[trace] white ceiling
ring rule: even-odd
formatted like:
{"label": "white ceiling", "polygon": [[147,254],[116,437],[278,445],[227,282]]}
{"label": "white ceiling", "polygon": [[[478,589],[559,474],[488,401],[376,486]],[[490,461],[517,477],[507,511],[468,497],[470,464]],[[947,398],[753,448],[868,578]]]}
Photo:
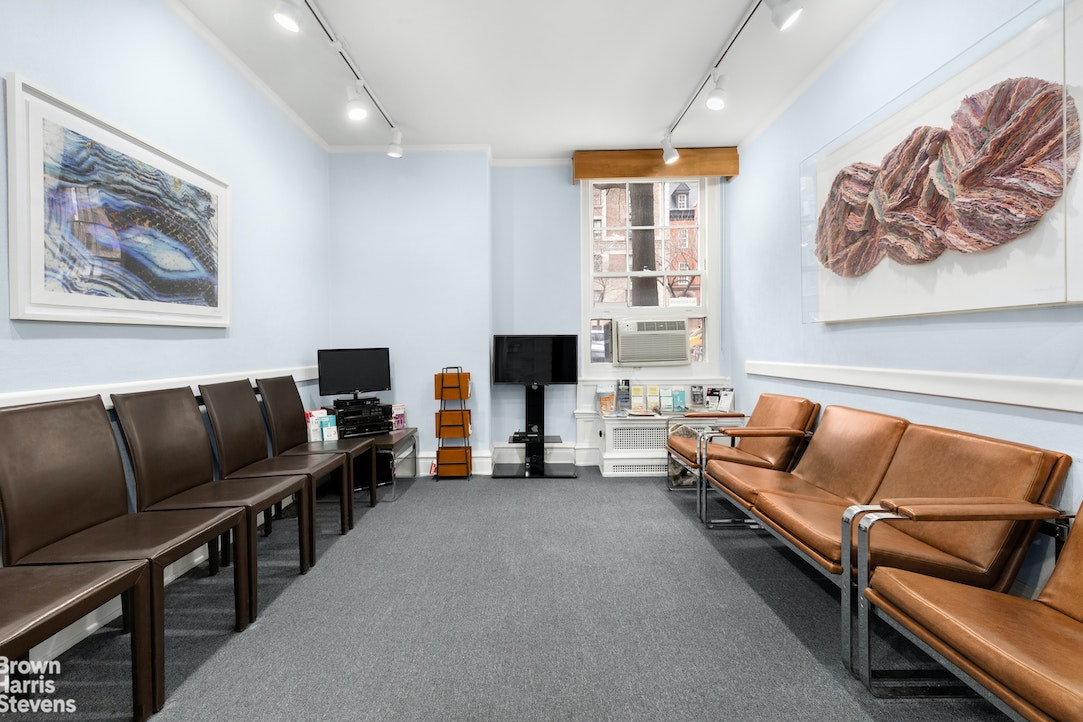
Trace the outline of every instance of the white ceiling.
{"label": "white ceiling", "polygon": [[[405,150],[455,146],[488,147],[496,160],[569,158],[574,150],[654,148],[690,102],[744,18],[761,0],[389,0],[307,0],[336,34],[390,120],[403,131]],[[672,135],[677,147],[740,146],[782,110],[847,43],[856,30],[889,2],[874,0],[800,0],[805,9],[795,26],[781,33],[772,26],[766,5],[757,8],[723,60],[729,102],[723,111],[710,111],[696,98]],[[331,149],[386,147],[390,128],[375,106],[360,124],[345,118],[346,89],[355,79],[311,13],[304,12],[301,34],[286,33],[270,17],[278,0],[174,0],[262,82],[315,138]]]}

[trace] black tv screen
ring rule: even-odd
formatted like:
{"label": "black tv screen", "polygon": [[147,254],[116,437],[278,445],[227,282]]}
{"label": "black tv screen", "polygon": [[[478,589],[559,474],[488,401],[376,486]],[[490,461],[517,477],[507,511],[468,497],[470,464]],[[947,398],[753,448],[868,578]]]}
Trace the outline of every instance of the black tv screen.
{"label": "black tv screen", "polygon": [[317,351],[318,363],[319,393],[323,396],[391,390],[391,383],[389,353],[389,348],[359,348],[355,349],[321,349]]}
{"label": "black tv screen", "polygon": [[492,373],[493,383],[502,384],[540,385],[557,384],[576,384],[578,379],[577,335],[494,335],[493,340]]}

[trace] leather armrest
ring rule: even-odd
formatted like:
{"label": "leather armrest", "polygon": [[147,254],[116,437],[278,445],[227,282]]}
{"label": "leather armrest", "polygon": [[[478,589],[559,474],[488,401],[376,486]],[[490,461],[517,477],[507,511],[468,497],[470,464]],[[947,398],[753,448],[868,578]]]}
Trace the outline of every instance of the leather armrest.
{"label": "leather armrest", "polygon": [[877,501],[881,508],[890,511],[895,511],[901,506],[919,506],[941,504],[961,505],[968,504],[992,504],[996,503],[1011,504],[1016,504],[1022,501],[1016,497],[991,497],[975,496],[973,497],[910,497],[881,499]]}
{"label": "leather armrest", "polygon": [[803,437],[806,435],[803,430],[779,427],[780,428],[766,427],[735,427],[737,428],[719,429],[718,433],[728,436],[741,437]]}
{"label": "leather armrest", "polygon": [[682,415],[687,418],[744,418],[746,414],[739,412],[731,412],[704,411],[700,412],[686,412]]}
{"label": "leather armrest", "polygon": [[1059,510],[1049,506],[1021,501],[1007,503],[1002,499],[997,498],[987,502],[969,500],[963,503],[954,503],[954,500],[941,500],[937,503],[915,504],[904,504],[897,507],[894,512],[915,521],[961,521],[1000,520],[1038,520],[1059,518],[1063,513]]}

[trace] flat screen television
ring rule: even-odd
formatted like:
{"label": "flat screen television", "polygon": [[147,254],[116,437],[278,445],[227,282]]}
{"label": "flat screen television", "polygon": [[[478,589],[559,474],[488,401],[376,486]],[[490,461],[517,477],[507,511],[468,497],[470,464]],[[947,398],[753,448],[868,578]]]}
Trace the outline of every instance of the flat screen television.
{"label": "flat screen television", "polygon": [[558,384],[576,384],[578,379],[577,335],[497,335],[493,336],[492,379],[494,384],[545,385]]}
{"label": "flat screen television", "polygon": [[318,366],[319,392],[321,396],[331,396],[343,394],[354,394],[390,390],[391,384],[389,348],[355,348],[353,349],[321,349],[317,351]]}

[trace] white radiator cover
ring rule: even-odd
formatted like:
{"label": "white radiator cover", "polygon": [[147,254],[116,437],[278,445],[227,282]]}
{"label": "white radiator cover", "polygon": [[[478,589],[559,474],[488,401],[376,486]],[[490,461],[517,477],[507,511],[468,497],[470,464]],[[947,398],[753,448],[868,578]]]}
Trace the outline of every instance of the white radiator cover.
{"label": "white radiator cover", "polygon": [[668,468],[665,449],[667,438],[667,430],[664,419],[660,418],[645,420],[639,424],[635,419],[629,418],[610,425],[606,433],[606,446],[602,468],[603,476],[663,476]]}

